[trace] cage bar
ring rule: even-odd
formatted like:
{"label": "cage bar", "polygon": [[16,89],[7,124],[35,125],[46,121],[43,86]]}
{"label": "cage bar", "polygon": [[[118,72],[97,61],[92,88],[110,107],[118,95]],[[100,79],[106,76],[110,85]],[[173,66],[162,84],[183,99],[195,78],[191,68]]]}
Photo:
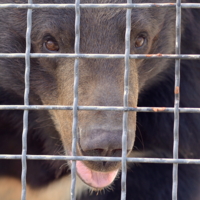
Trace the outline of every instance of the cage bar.
{"label": "cage bar", "polygon": [[[124,97],[123,102],[124,108],[128,107],[129,89],[129,83],[130,65],[130,61],[129,57],[130,53],[130,44],[131,24],[131,10],[129,7],[126,12],[126,23],[125,42],[125,63],[124,82]],[[123,125],[122,144],[122,163],[121,182],[121,200],[125,200],[126,198],[126,186],[127,166],[126,156],[127,152],[127,142],[128,122],[128,111],[124,111],[123,114]],[[127,4],[133,3],[132,2],[132,0],[127,0]]]}
{"label": "cage bar", "polygon": [[[110,3],[106,4],[80,4],[80,8],[98,8],[96,9],[103,8],[132,8],[130,9],[139,8],[151,8],[166,7],[170,7],[174,8],[176,7],[176,3],[140,3],[122,4],[115,4]],[[21,9],[19,8],[28,9],[41,9],[45,8],[58,9],[66,9],[75,8],[75,4],[0,4],[0,9],[7,8],[14,8]],[[200,4],[198,3],[181,3],[180,6],[182,8],[200,8]]]}
{"label": "cage bar", "polygon": [[[77,140],[78,121],[78,94],[79,76],[79,58],[77,58],[75,59],[74,68],[74,93],[73,112],[73,125],[72,134],[73,138],[72,143],[72,155],[75,156],[76,156],[77,150],[76,152]],[[76,0],[75,3],[75,41],[74,50],[75,54],[78,54],[79,53],[80,43],[80,0]],[[76,182],[76,160],[72,160],[71,173],[71,181],[72,179],[71,188],[71,200],[76,200],[75,190]]]}
{"label": "cage bar", "polygon": [[[175,96],[174,109],[174,134],[173,153],[173,157],[174,159],[178,159],[178,155],[179,139],[179,114],[180,94],[180,59],[176,59],[175,62],[175,81],[174,92]],[[176,37],[175,52],[176,54],[180,54],[181,52],[181,9],[180,4],[181,6],[181,0],[177,0],[176,3]],[[173,176],[172,195],[172,200],[177,200],[178,198],[178,165],[179,164],[175,163],[173,165],[173,171],[172,178]]]}
{"label": "cage bar", "polygon": [[[29,99],[30,83],[29,79],[30,75],[30,60],[31,42],[31,37],[32,19],[32,9],[28,9],[27,12],[27,23],[26,38],[26,42],[25,61],[25,77],[24,75],[25,82],[24,101],[24,105],[29,105]],[[27,147],[27,143],[28,125],[28,115],[29,111],[28,110],[24,110],[23,119],[23,124],[22,143],[22,158],[21,156],[22,166],[21,180],[22,186],[21,199],[24,200],[26,200],[26,181],[27,165],[26,161]],[[28,3],[31,4],[33,0],[29,0]]]}
{"label": "cage bar", "polygon": [[[57,54],[51,53],[52,54],[44,53],[30,53],[30,57],[33,58],[76,58],[99,59],[124,59],[126,55],[122,54],[69,54],[61,53]],[[200,60],[200,55],[198,54],[174,54],[130,54],[130,59],[174,59],[172,60],[177,59],[196,60]],[[25,58],[25,54],[23,53],[0,53],[0,58]]]}

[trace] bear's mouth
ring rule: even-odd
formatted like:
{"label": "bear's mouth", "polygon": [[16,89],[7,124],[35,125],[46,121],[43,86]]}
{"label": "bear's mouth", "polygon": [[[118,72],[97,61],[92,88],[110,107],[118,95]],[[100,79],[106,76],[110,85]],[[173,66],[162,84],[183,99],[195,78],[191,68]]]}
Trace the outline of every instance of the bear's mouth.
{"label": "bear's mouth", "polygon": [[119,169],[113,171],[105,172],[96,171],[89,168],[81,161],[77,161],[76,163],[76,167],[77,173],[80,179],[89,186],[91,187],[99,190],[104,188],[108,186],[113,182],[119,171]]}
{"label": "bear's mouth", "polygon": [[[94,188],[92,189],[100,190],[110,186],[117,176],[119,172],[121,167],[121,163],[120,162],[116,162],[90,161],[76,161],[76,168],[77,174],[82,181],[90,187]],[[95,153],[91,151],[85,152],[82,149],[79,141],[78,140],[77,149],[77,155],[80,156],[100,156],[95,151]]]}

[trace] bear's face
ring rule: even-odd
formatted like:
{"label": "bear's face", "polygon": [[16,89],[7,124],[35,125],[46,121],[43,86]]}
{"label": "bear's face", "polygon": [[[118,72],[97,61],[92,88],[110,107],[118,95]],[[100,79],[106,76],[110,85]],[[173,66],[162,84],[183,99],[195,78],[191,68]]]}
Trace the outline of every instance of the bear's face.
{"label": "bear's face", "polygon": [[[85,106],[123,106],[124,80],[124,59],[113,60],[97,59],[85,59],[81,58],[79,61],[79,90],[78,88],[79,98],[78,105]],[[78,135],[77,154],[88,156],[121,156],[123,124],[123,112],[118,111],[78,111]],[[121,32],[114,30],[121,25],[125,27],[123,23],[116,22],[106,14],[110,10],[106,9],[102,12],[95,10],[84,9],[81,13],[81,26],[80,53],[107,53],[123,54],[125,50],[125,45],[124,41],[125,29]],[[35,14],[32,37],[32,44],[33,52],[50,53],[74,53],[74,29],[75,15],[74,10],[60,10],[59,13],[63,16],[62,20],[58,23],[59,19],[58,13],[47,13],[43,14],[43,18],[48,19],[52,18],[55,20],[50,22],[46,20],[36,21],[40,11]],[[37,87],[33,86],[44,104],[65,105],[73,105],[74,65],[74,59],[61,58],[57,59],[45,59],[41,58],[34,63],[48,74],[48,80],[46,76],[40,80],[44,81],[46,78],[45,91],[41,83]],[[81,162],[77,161],[77,172],[82,180],[94,188],[102,188],[109,185],[114,179],[117,174],[121,164],[116,162]],[[58,131],[61,135],[62,141],[67,155],[72,155],[72,126],[73,118],[72,111],[64,111],[52,110],[50,112]],[[137,107],[138,89],[138,76],[135,61],[131,61],[130,76],[130,91],[129,106],[133,107]],[[135,135],[136,113],[131,111],[129,114],[128,149],[128,155],[132,149]],[[123,19],[125,23],[126,12],[118,10],[119,20]],[[96,19],[94,20],[95,16],[103,20],[98,25]],[[103,32],[108,25],[111,29]],[[96,176],[96,178],[87,178]]]}
{"label": "bear's face", "polygon": [[[83,106],[123,106],[124,84],[124,73],[125,69],[124,59],[91,59],[79,58],[79,86],[78,90],[79,96],[78,105]],[[101,9],[88,9],[81,9],[80,34],[80,53],[103,54],[125,54],[126,9],[107,8]],[[121,156],[122,145],[121,140],[123,129],[123,112],[117,111],[84,111],[82,110],[78,112],[78,133],[77,155],[96,156]],[[31,102],[38,102],[33,97],[39,97],[44,105],[73,105],[74,67],[74,63],[75,59],[69,58],[40,58],[38,59],[32,59],[30,76],[32,96]],[[175,11],[168,10],[168,8],[158,9],[154,8],[150,9],[132,9],[131,42],[131,54],[174,53],[174,35]],[[32,43],[32,52],[37,53],[74,53],[75,31],[75,13],[74,9],[46,9],[46,10],[33,10]],[[130,59],[130,65],[129,88],[129,107],[136,107],[139,93],[150,86],[148,81],[154,79],[151,83],[156,81],[156,75],[166,69],[168,61],[164,60],[161,65],[155,60],[144,60]],[[120,167],[120,163],[114,162],[83,162],[77,161],[77,172],[82,180],[92,187],[97,188],[103,188],[109,185],[114,179]],[[50,113],[57,129],[61,136],[64,149],[67,155],[72,155],[72,126],[73,118],[72,111],[56,110],[51,110]],[[136,112],[129,112],[128,119],[128,125],[127,154],[130,153],[134,144],[136,124]],[[25,11],[20,11],[22,14],[18,17],[25,20],[21,25],[24,30],[26,26],[25,16]],[[111,0],[94,1],[94,3],[111,3],[116,2]],[[80,3],[92,3],[85,0]],[[121,0],[120,3],[126,3],[126,1]],[[66,3],[73,3],[68,0]]]}

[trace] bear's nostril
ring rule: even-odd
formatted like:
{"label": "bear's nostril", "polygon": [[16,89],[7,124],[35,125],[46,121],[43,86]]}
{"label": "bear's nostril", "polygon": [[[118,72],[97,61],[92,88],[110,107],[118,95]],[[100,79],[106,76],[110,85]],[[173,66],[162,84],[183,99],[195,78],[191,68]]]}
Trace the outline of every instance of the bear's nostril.
{"label": "bear's nostril", "polygon": [[102,155],[104,156],[106,152],[104,149],[94,149],[93,151],[96,153],[94,154],[98,156],[99,154],[99,156]]}
{"label": "bear's nostril", "polygon": [[[121,157],[122,155],[122,149],[115,149],[111,151],[112,156],[117,157]],[[128,154],[128,151],[127,152]]]}

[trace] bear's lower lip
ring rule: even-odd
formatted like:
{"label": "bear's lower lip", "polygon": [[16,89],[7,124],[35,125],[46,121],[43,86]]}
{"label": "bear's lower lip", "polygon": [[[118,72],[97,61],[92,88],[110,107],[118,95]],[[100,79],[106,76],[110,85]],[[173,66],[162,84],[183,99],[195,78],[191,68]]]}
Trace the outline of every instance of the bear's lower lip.
{"label": "bear's lower lip", "polygon": [[98,189],[102,189],[110,185],[114,180],[117,175],[119,170],[118,169],[110,172],[105,172],[95,171],[87,167],[83,162],[79,161],[77,161],[76,164],[77,173],[81,180],[91,187]]}

